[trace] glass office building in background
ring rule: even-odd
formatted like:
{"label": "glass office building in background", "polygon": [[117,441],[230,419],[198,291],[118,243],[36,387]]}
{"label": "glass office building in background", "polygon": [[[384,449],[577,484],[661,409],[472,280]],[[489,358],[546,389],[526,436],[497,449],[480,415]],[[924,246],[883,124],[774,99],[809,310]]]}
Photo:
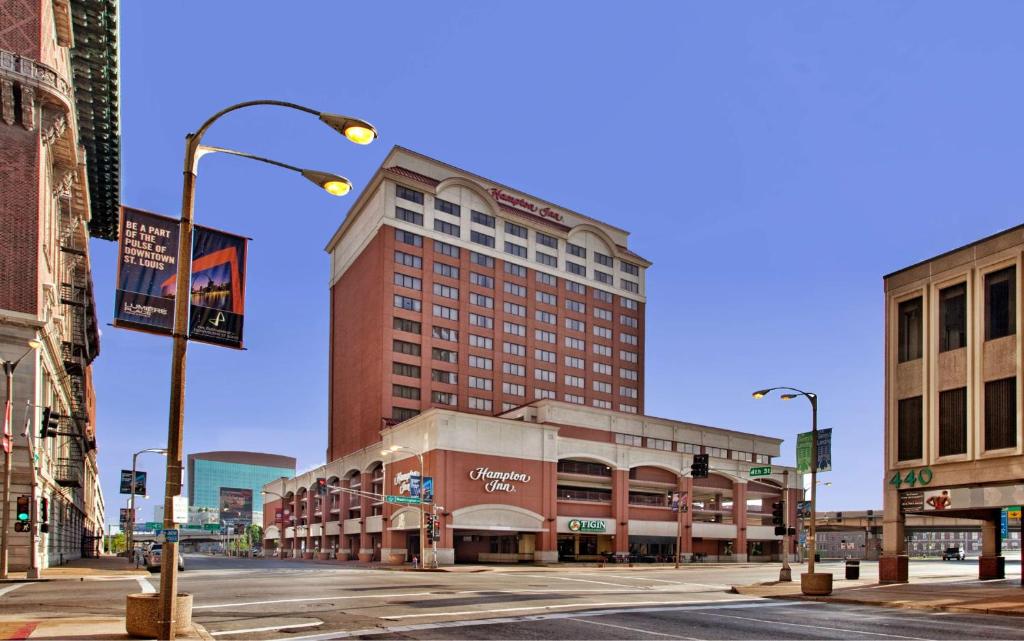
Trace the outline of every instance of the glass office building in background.
{"label": "glass office building in background", "polygon": [[[232,504],[228,509],[234,522],[239,519],[251,521],[251,513],[246,520],[240,509],[261,515],[263,499],[260,492],[265,484],[281,477],[294,477],[296,468],[296,458],[273,454],[238,451],[216,451],[188,455],[188,491],[190,507],[221,511],[223,502],[227,501]],[[245,501],[251,491],[251,509]]]}

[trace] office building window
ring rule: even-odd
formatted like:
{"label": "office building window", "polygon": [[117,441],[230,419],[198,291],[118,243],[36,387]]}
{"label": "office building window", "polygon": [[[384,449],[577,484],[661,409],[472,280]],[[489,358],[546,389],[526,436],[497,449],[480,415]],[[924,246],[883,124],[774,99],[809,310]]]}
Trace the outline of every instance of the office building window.
{"label": "office building window", "polygon": [[454,203],[440,199],[435,197],[434,202],[435,210],[457,217],[461,217],[461,210],[460,206]]}
{"label": "office building window", "polygon": [[459,279],[459,268],[455,266],[440,262],[434,262],[433,266],[435,274],[454,279]]}
{"label": "office building window", "polygon": [[404,296],[398,295],[394,295],[394,306],[401,309],[419,312],[421,309],[421,303],[419,300]]}
{"label": "office building window", "polygon": [[482,356],[470,355],[469,358],[469,366],[473,368],[483,369],[489,371],[493,369],[493,360]]}
{"label": "office building window", "polygon": [[439,219],[434,219],[433,226],[435,231],[455,237],[459,237],[461,233],[460,225],[453,224]]}
{"label": "office building window", "polygon": [[555,314],[541,310],[535,310],[535,319],[539,322],[552,325],[557,325],[557,317]]}
{"label": "office building window", "polygon": [[521,265],[518,265],[513,263],[505,262],[504,265],[504,269],[505,273],[515,276],[525,278],[527,275],[527,268]]}
{"label": "office building window", "polygon": [[489,268],[494,268],[494,258],[472,251],[470,253],[470,260],[475,264]]}
{"label": "office building window", "polygon": [[586,277],[586,268],[584,265],[575,263],[570,261],[566,261],[566,269],[571,273],[582,276]]}
{"label": "office building window", "polygon": [[512,376],[525,377],[525,366],[518,364],[505,362],[503,365],[503,373]]}
{"label": "office building window", "polygon": [[557,267],[558,262],[557,257],[552,255],[537,251],[535,254],[535,259],[536,261],[545,265],[553,267]]}
{"label": "office building window", "polygon": [[596,354],[601,356],[612,357],[612,347],[595,343],[592,346],[592,351]]}
{"label": "office building window", "polygon": [[540,291],[536,291],[535,295],[537,302],[538,302],[550,305],[557,305],[557,296],[553,294],[546,292]]}
{"label": "office building window", "polygon": [[493,248],[495,245],[495,241],[494,237],[472,229],[470,240],[474,243]]}
{"label": "office building window", "polygon": [[474,292],[470,292],[470,303],[474,305],[490,309],[494,308],[494,300],[492,297]]}
{"label": "office building window", "polygon": [[583,369],[585,364],[584,359],[577,357],[565,355],[564,360],[565,366],[569,368],[579,369]]}
{"label": "office building window", "polygon": [[526,349],[525,345],[507,342],[503,342],[503,351],[504,353],[516,356],[525,357],[526,353]]}
{"label": "office building window", "polygon": [[606,363],[594,362],[592,365],[593,371],[598,374],[605,375],[611,375],[612,371],[612,366]]}
{"label": "office building window", "polygon": [[580,257],[585,259],[587,255],[587,251],[585,247],[571,243],[572,242],[567,242],[566,247],[568,253],[574,256]]}
{"label": "office building window", "polygon": [[420,278],[414,277],[402,273],[396,272],[394,274],[394,284],[398,286],[418,291],[422,290],[422,282]]}
{"label": "office building window", "polygon": [[506,313],[518,316],[525,317],[527,312],[526,306],[513,303],[506,301],[503,304],[503,308]]}
{"label": "office building window", "polygon": [[421,348],[419,344],[394,339],[393,342],[393,352],[417,356],[421,354]]}
{"label": "office building window", "polygon": [[441,370],[432,369],[431,374],[431,380],[435,382],[456,385],[458,382],[458,378],[457,373]]}
{"label": "office building window", "polygon": [[393,384],[392,389],[392,395],[395,397],[418,400],[420,399],[420,389],[413,387],[396,384]]}
{"label": "office building window", "polygon": [[945,456],[967,453],[967,389],[964,387],[940,392],[939,397],[939,456]]}
{"label": "office building window", "polygon": [[921,358],[922,352],[922,298],[918,297],[913,299],[901,302],[898,307],[898,362],[905,362]]}
{"label": "office building window", "polygon": [[470,272],[470,283],[484,288],[493,289],[494,287],[494,279],[489,276],[475,272]]}
{"label": "office building window", "polygon": [[493,349],[493,339],[488,337],[471,334],[470,337],[470,346],[488,350]]}
{"label": "office building window", "polygon": [[1017,414],[1016,391],[1016,376],[985,383],[984,434],[984,450],[995,450],[1016,447],[1017,441]]}
{"label": "office building window", "polygon": [[458,330],[450,328],[438,326],[432,326],[432,336],[436,339],[454,342],[458,342]]}
{"label": "office building window", "polygon": [[581,332],[585,332],[585,323],[576,319],[566,318],[565,321],[565,327],[570,330],[575,331]]}
{"label": "office building window", "polygon": [[528,238],[528,230],[526,227],[522,226],[509,222],[505,222],[505,233],[516,236],[524,239]]}
{"label": "office building window", "polygon": [[473,210],[471,210],[471,221],[478,224],[493,228],[495,227],[495,217]]}
{"label": "office building window", "polygon": [[396,197],[419,204],[423,204],[424,200],[424,196],[421,192],[410,189],[401,185],[396,185]]}
{"label": "office building window", "polygon": [[623,368],[619,368],[619,376],[626,380],[630,380],[634,381],[638,380],[638,372],[635,370]]}
{"label": "office building window", "polygon": [[422,226],[424,219],[423,214],[397,206],[395,215],[397,219],[417,225]]}
{"label": "office building window", "polygon": [[525,396],[525,386],[521,384],[516,384],[503,381],[502,388],[503,393],[507,395],[518,396]]}
{"label": "office building window", "polygon": [[413,255],[400,251],[396,250],[394,255],[396,263],[404,266],[418,269],[422,268],[422,261],[421,257]]}
{"label": "office building window", "polygon": [[507,281],[503,283],[504,292],[513,296],[524,297],[527,295],[527,288],[523,286]]}
{"label": "office building window", "polygon": [[519,257],[526,258],[528,255],[528,251],[526,247],[507,241],[504,244],[504,252]]}
{"label": "office building window", "polygon": [[967,342],[966,327],[966,283],[962,283],[943,289],[939,293],[939,336],[940,344],[939,351],[943,352],[965,347]]}
{"label": "office building window", "polygon": [[432,402],[451,406],[457,405],[457,395],[454,393],[432,391],[431,396]]}
{"label": "office building window", "polygon": [[897,457],[898,461],[916,460],[922,458],[922,396],[899,400],[897,410]]}
{"label": "office building window", "polygon": [[395,228],[395,237],[397,242],[412,245],[418,247],[422,246],[423,237],[408,231]]}
{"label": "office building window", "polygon": [[611,329],[602,326],[594,325],[592,328],[594,335],[606,339],[611,339],[613,334]]}
{"label": "office building window", "polygon": [[433,307],[433,316],[449,320],[456,321],[458,320],[458,310],[450,307],[434,304]]}
{"label": "office building window", "polygon": [[581,350],[585,351],[585,341],[581,339],[567,336],[565,338],[565,347],[576,350]]}
{"label": "office building window", "polygon": [[620,350],[619,357],[621,360],[632,363],[638,363],[638,352],[636,352],[625,350]]}
{"label": "office building window", "polygon": [[438,348],[432,348],[432,358],[435,360],[453,363],[457,363],[457,351]]}
{"label": "office building window", "polygon": [[552,363],[556,363],[556,356],[555,352],[541,349],[537,348],[539,349],[535,349],[535,359],[543,362]]}
{"label": "office building window", "polygon": [[421,334],[421,324],[420,322],[398,317],[393,317],[393,329],[417,334]]}
{"label": "office building window", "polygon": [[398,362],[393,362],[393,374],[413,378],[419,378],[421,374],[421,370],[419,366]]}
{"label": "office building window", "polygon": [[491,329],[493,328],[493,317],[471,313],[469,317],[469,323],[474,326]]}
{"label": "office building window", "polygon": [[1016,288],[1015,267],[1010,267],[1005,269],[987,274],[985,280],[986,341],[1015,334],[1015,292]]}
{"label": "office building window", "polygon": [[537,341],[549,343],[553,344],[557,342],[556,334],[553,332],[546,331],[539,329],[535,329],[535,338]]}
{"label": "office building window", "polygon": [[433,285],[433,291],[434,295],[447,298],[454,300],[459,300],[459,292],[458,288],[445,285],[435,282]]}
{"label": "office building window", "polygon": [[458,259],[460,255],[460,251],[458,247],[435,239],[433,242],[435,252],[447,256]]}
{"label": "office building window", "polygon": [[521,337],[525,337],[526,333],[526,326],[524,325],[505,321],[503,324],[504,333]]}

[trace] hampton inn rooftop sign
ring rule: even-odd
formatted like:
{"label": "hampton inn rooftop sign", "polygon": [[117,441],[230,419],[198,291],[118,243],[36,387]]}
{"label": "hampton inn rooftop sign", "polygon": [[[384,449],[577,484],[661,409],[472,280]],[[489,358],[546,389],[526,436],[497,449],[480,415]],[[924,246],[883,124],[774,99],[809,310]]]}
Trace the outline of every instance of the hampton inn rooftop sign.
{"label": "hampton inn rooftop sign", "polygon": [[499,203],[503,203],[519,209],[524,210],[545,218],[550,218],[559,221],[563,220],[562,214],[548,207],[539,207],[535,204],[523,198],[509,194],[498,188],[491,188],[490,193]]}
{"label": "hampton inn rooftop sign", "polygon": [[513,482],[529,483],[532,477],[528,474],[512,471],[494,471],[486,467],[479,467],[469,471],[469,478],[474,481],[484,481],[484,490],[489,493],[500,491],[508,493],[515,493],[517,490]]}

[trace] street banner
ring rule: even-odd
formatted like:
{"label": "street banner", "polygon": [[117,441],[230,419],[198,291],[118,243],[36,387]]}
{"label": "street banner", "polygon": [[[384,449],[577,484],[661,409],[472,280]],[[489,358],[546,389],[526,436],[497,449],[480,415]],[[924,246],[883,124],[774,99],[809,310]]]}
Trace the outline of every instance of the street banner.
{"label": "street banner", "polygon": [[811,503],[808,499],[808,501],[797,501],[797,519],[805,519],[810,517],[811,513],[811,509],[810,507]]}
{"label": "street banner", "polygon": [[12,408],[11,400],[6,400],[5,405],[2,446],[7,455],[11,453],[13,448],[13,437],[11,424]]}
{"label": "street banner", "polygon": [[1002,540],[1008,538],[1009,524],[1008,511],[1006,507],[1001,510],[1000,527],[1000,536]]}
{"label": "street banner", "polygon": [[424,503],[432,503],[434,494],[434,482],[433,477],[425,476],[423,482],[423,492],[422,499]]}
{"label": "street banner", "polygon": [[[132,470],[121,470],[120,485],[120,494],[131,494],[132,490]],[[135,494],[145,496],[146,494],[147,473],[144,471],[136,471],[135,476]]]}
{"label": "street banner", "polygon": [[[797,471],[803,474],[810,473],[811,468],[813,432],[798,433],[796,449]],[[832,471],[831,438],[832,432],[831,428],[817,430],[818,449],[816,458],[818,472]]]}
{"label": "street banner", "polygon": [[252,489],[220,487],[220,523],[222,527],[233,528],[238,525],[247,526],[252,523],[253,494]]}
{"label": "street banner", "polygon": [[409,492],[410,496],[419,497],[421,496],[420,489],[420,474],[415,472],[410,475],[409,480]]}
{"label": "street banner", "polygon": [[[179,220],[122,206],[114,326],[169,335],[173,333],[179,235]],[[241,349],[244,309],[245,270],[247,250],[247,238],[198,225],[194,227],[189,308],[189,339]]]}
{"label": "street banner", "polygon": [[671,492],[671,508],[672,512],[677,513],[679,510],[679,492]]}

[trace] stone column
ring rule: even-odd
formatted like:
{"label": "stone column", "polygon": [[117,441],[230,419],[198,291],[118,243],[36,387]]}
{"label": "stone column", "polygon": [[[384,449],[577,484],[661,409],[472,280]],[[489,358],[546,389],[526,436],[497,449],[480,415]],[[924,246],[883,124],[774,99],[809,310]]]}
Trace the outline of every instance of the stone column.
{"label": "stone column", "polygon": [[979,579],[981,580],[1005,578],[1005,559],[1001,554],[1001,535],[1000,528],[1001,510],[995,510],[990,513],[989,518],[983,521],[981,526],[982,534],[982,554],[979,560]]}
{"label": "stone column", "polygon": [[[360,512],[360,546],[358,554],[359,561],[364,562],[371,562],[374,551],[370,534],[367,531],[367,522],[371,512],[371,501],[368,496],[363,495],[358,498],[361,507]],[[360,474],[361,484],[360,489],[364,489],[372,485],[366,474]]]}
{"label": "stone column", "polygon": [[613,473],[612,502],[612,515],[615,520],[615,552],[616,556],[628,555],[629,551],[629,470],[615,469]]}
{"label": "stone column", "polygon": [[907,583],[909,579],[909,558],[906,552],[905,531],[905,517],[900,508],[898,492],[887,484],[884,494],[884,505],[882,555],[879,560],[879,581],[884,584],[895,583]]}
{"label": "stone column", "polygon": [[[545,518],[543,525],[546,529],[538,538],[538,544],[534,554],[534,562],[558,562],[557,537],[557,464],[553,462],[547,462],[543,464],[542,493],[542,514]],[[441,538],[444,540],[444,533]]]}
{"label": "stone column", "polygon": [[738,562],[746,562],[748,557],[747,552],[747,486],[746,482],[740,481],[735,481],[733,485],[733,518],[736,530],[736,534],[734,554],[734,560]]}
{"label": "stone column", "polygon": [[315,492],[308,489],[306,495],[306,514],[305,545],[303,555],[304,560],[314,558],[313,545],[312,526],[315,519],[314,510],[315,512]]}

